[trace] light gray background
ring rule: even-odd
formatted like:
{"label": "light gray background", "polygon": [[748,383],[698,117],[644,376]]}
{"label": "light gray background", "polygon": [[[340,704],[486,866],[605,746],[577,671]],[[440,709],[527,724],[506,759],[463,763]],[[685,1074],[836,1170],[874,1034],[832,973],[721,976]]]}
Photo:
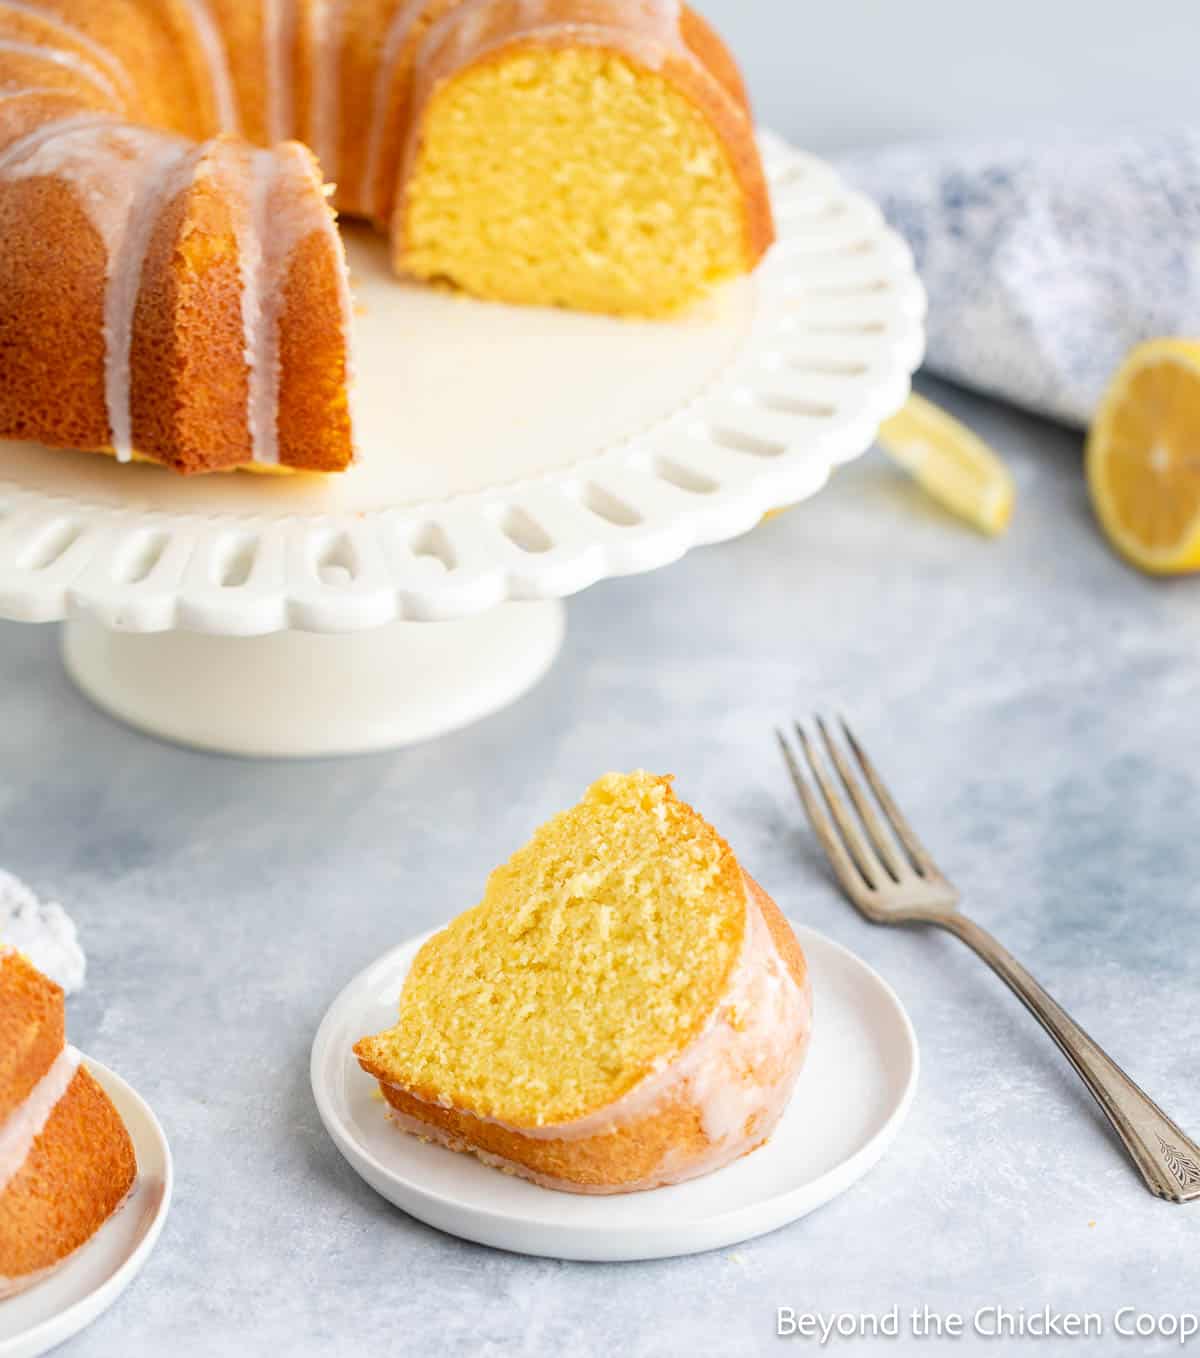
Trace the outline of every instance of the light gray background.
{"label": "light gray background", "polygon": [[[732,1358],[774,1351],[774,1307],[883,1310],[895,1303],[965,1311],[987,1303],[1085,1309],[1198,1307],[1200,1210],[1153,1201],[1055,1049],[987,971],[950,938],[876,930],[854,916],[827,878],[773,748],[772,723],[821,706],[846,708],[969,905],[1184,1124],[1200,1130],[1200,1006],[1195,945],[1200,918],[1200,583],[1154,583],[1126,569],[1098,538],[1085,498],[1078,437],[937,387],[936,393],[995,443],[1016,469],[1021,506],[1009,537],[987,542],[939,512],[877,454],[842,472],[823,496],[726,545],[701,551],[650,577],[603,583],[571,602],[567,649],[542,687],[505,713],[433,745],[370,759],[295,764],[247,763],[187,753],[130,732],[92,710],[60,672],[54,630],[0,624],[0,861],[73,909],[92,959],[88,988],[71,1009],[73,1039],[140,1088],[160,1113],[178,1159],[178,1199],[159,1249],[122,1303],[71,1347],[77,1358],[251,1354],[699,1355]],[[882,970],[910,1009],[923,1047],[923,1078],[912,1116],[891,1154],[866,1181],[818,1214],[762,1240],[688,1260],[612,1267],[536,1261],[459,1243],[416,1223],[377,1198],[344,1163],[322,1130],[308,1089],[308,1047],[324,1009],[346,980],[387,948],[476,901],[487,871],[603,770],[641,765],[674,774],[789,914],[847,944]],[[882,1351],[929,1352],[927,1344],[891,1342]],[[1143,1353],[1137,1342],[1086,1350]],[[962,1341],[950,1350],[1015,1351]],[[1084,1350],[1039,1343],[1037,1354]]]}
{"label": "light gray background", "polygon": [[1192,124],[1197,119],[1195,54],[1200,43],[1200,12],[1190,0],[891,0],[698,0],[696,6],[717,24],[743,62],[760,119],[814,149],[831,150],[923,135],[1035,133],[1049,125],[1086,128]]}
{"label": "light gray background", "polygon": [[[604,583],[572,602],[565,655],[540,689],[506,713],[434,745],[371,759],[290,765],[242,763],[178,751],[128,731],[91,710],[61,674],[54,630],[0,624],[0,861],[73,909],[92,959],[89,987],[71,1009],[73,1038],[140,1088],[160,1113],[178,1159],[178,1198],[158,1252],[119,1306],[68,1348],[78,1358],[416,1353],[701,1355],[728,1358],[776,1351],[774,1307],[880,1311],[895,1303],[969,1312],[978,1305],[1165,1311],[1200,1306],[1199,1210],[1153,1202],[1051,1044],[980,965],[950,939],[873,930],[850,912],[826,877],[771,746],[771,723],[822,705],[848,709],[970,906],[1185,1125],[1200,1130],[1200,1006],[1195,948],[1200,917],[1200,584],[1145,581],[1119,563],[1097,537],[1085,499],[1077,436],[936,388],[1010,459],[1021,488],[1011,536],[991,544],[943,516],[876,454],[841,474],[822,497],[732,542],[646,578]],[[712,818],[790,914],[846,943],[883,971],[909,1006],[923,1045],[924,1075],[912,1118],[889,1158],[855,1190],[803,1223],[733,1250],[653,1265],[591,1266],[532,1260],[462,1244],[415,1223],[377,1198],[343,1163],[320,1127],[307,1085],[308,1045],[326,1005],[346,980],[384,949],[475,901],[487,870],[604,769],[641,765],[678,774],[680,790]],[[1192,5],[1177,3],[776,3],[707,3],[745,58],[763,116],[798,139],[827,150],[896,135],[1057,122],[1118,125],[1192,115],[1196,45]],[[1132,1342],[1027,1345],[1036,1354],[1155,1351]],[[928,1353],[930,1345],[904,1341],[831,1350]],[[959,1341],[946,1351],[1024,1352],[1026,1347]]]}

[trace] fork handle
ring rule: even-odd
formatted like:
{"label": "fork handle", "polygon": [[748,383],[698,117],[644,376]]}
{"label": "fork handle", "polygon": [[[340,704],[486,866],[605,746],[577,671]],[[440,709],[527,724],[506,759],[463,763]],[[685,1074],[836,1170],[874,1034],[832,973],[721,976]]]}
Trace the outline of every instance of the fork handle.
{"label": "fork handle", "polygon": [[958,912],[927,920],[954,934],[974,950],[997,974],[1043,1026],[1078,1073],[1113,1126],[1152,1193],[1177,1203],[1200,1199],[1200,1149],[1067,1013],[1023,966],[989,933]]}

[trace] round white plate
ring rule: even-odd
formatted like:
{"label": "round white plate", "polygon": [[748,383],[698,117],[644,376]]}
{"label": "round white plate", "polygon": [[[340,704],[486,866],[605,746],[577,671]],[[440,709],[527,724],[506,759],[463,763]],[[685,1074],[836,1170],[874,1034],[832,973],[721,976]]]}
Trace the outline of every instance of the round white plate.
{"label": "round white plate", "polygon": [[149,1106],[116,1074],[89,1058],[84,1059],[89,1071],[108,1094],[125,1123],[135,1147],[139,1175],[129,1198],[95,1236],[42,1282],[0,1304],[0,1358],[35,1358],[72,1337],[109,1308],[136,1276],[153,1250],[169,1211],[173,1182],[172,1158],[163,1130]]}
{"label": "round white plate", "polygon": [[915,1092],[919,1063],[916,1036],[902,1004],[887,983],[851,952],[809,928],[796,928],[812,973],[816,1015],[811,1051],[789,1109],[769,1144],[724,1170],[680,1186],[614,1197],[587,1197],[544,1189],[398,1131],[350,1051],[357,1038],[394,1024],[397,998],[414,954],[429,934],[408,941],[363,971],[337,997],[320,1026],[312,1049],[311,1080],[320,1115],[335,1144],[357,1172],[384,1197],[424,1222],[465,1239],[518,1252],[567,1259],[615,1261],[677,1256],[727,1246],[781,1227],[818,1208],[851,1186],[878,1162],[901,1127]]}

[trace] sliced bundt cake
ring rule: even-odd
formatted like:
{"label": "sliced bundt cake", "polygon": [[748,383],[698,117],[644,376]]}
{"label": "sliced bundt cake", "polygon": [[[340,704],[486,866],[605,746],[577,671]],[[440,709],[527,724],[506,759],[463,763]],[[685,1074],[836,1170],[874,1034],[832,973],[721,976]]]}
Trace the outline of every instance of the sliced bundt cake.
{"label": "sliced bundt cake", "polygon": [[80,1054],[65,1042],[64,993],[15,951],[0,949],[0,1298],[25,1288],[82,1246],[116,1210],[134,1183],[137,1170],[135,1153],[127,1130],[107,1095],[81,1062]]}
{"label": "sliced bundt cake", "polygon": [[670,780],[637,773],[600,779],[577,807],[550,820],[511,860],[492,874],[482,901],[421,947],[404,987],[397,1026],[356,1044],[358,1061],[380,1084],[398,1126],[554,1188],[597,1194],[647,1189],[697,1176],[722,1166],[766,1141],[786,1104],[809,1042],[811,997],[804,955],[776,905],[744,873],[729,847],[697,813],[673,795]]}
{"label": "sliced bundt cake", "polygon": [[391,233],[397,269],[420,278],[448,280],[484,298],[654,315],[677,310],[719,280],[752,267],[772,238],[770,210],[745,95],[730,55],[703,22],[675,0],[8,0],[0,11],[0,436],[160,462],[186,473],[244,467],[338,472],[353,458],[348,391],[351,318],[348,276],[332,209],[369,218]]}

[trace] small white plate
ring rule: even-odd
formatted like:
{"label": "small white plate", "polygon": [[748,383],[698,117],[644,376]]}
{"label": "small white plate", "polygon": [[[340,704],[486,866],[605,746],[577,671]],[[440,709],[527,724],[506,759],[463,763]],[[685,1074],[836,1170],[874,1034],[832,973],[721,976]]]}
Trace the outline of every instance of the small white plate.
{"label": "small white plate", "polygon": [[72,1337],[110,1307],[142,1268],[159,1237],[169,1209],[174,1181],[171,1155],[163,1130],[149,1106],[116,1074],[87,1057],[86,1067],[108,1094],[129,1131],[138,1161],[138,1177],[130,1196],[107,1223],[88,1242],[42,1282],[0,1304],[0,1358],[35,1358]]}
{"label": "small white plate", "polygon": [[892,988],[854,954],[811,929],[795,929],[809,960],[815,997],[815,1024],[811,1050],[787,1113],[768,1144],[721,1171],[683,1185],[621,1196],[587,1197],[544,1189],[396,1130],[375,1094],[376,1084],[359,1067],[350,1049],[357,1038],[392,1025],[402,984],[415,952],[429,935],[409,940],[363,971],[337,997],[320,1026],[312,1048],[311,1081],[320,1116],[336,1145],[355,1170],[384,1197],[424,1222],[465,1239],[523,1253],[566,1259],[616,1261],[677,1256],[727,1246],[781,1227],[825,1204],[868,1172],[886,1151],[906,1117],[918,1079],[918,1048],[911,1022]]}

